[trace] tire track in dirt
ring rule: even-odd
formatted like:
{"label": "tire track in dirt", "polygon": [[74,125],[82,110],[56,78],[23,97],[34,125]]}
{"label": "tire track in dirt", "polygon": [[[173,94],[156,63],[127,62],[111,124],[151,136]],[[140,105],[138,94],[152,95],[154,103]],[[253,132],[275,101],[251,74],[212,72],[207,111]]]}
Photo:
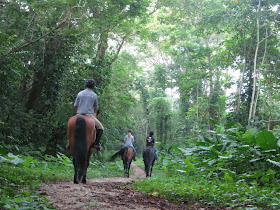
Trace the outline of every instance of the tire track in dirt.
{"label": "tire track in dirt", "polygon": [[173,204],[160,197],[155,197],[151,195],[144,195],[137,191],[127,186],[129,184],[138,179],[145,178],[145,172],[133,162],[131,166],[134,170],[134,173],[130,175],[130,178],[119,177],[107,178],[87,179],[87,184],[75,184],[71,181],[60,181],[56,183],[44,183],[38,190],[38,192],[48,198],[55,208],[62,210],[77,209],[81,210],[88,209],[111,209],[116,210],[139,209],[139,210],[146,209],[152,210],[163,209],[195,209],[193,208],[187,208],[187,206],[182,204]]}

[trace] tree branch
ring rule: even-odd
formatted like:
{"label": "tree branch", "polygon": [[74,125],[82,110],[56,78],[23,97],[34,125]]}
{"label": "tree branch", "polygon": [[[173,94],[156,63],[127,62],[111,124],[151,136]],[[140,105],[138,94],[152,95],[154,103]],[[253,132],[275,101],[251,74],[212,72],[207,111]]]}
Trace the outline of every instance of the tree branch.
{"label": "tree branch", "polygon": [[126,37],[123,37],[122,41],[121,42],[118,47],[117,51],[114,57],[112,58],[114,59],[111,59],[110,63],[116,62],[114,61],[117,59],[121,49],[125,41]]}
{"label": "tree branch", "polygon": [[6,55],[17,51],[29,45],[39,41],[40,40],[44,38],[54,31],[61,27],[64,23],[65,24],[68,19],[68,17],[67,17],[63,19],[61,23],[51,30],[43,35],[39,37],[34,40],[30,39],[30,40],[25,42],[19,46],[11,50],[7,53],[6,54]]}

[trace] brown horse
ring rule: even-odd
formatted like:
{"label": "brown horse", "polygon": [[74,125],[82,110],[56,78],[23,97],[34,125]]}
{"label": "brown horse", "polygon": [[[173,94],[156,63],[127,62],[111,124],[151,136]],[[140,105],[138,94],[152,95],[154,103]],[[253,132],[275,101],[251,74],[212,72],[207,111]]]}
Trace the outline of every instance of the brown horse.
{"label": "brown horse", "polygon": [[68,122],[68,126],[67,135],[70,146],[70,151],[73,158],[73,164],[75,169],[74,182],[76,184],[82,183],[86,183],[86,175],[89,164],[90,157],[93,152],[93,148],[92,146],[96,138],[95,122],[92,118],[85,115],[75,115],[70,118]]}
{"label": "brown horse", "polygon": [[119,154],[121,157],[123,162],[124,168],[125,174],[124,172],[124,177],[129,177],[129,173],[130,167],[132,160],[132,159],[134,155],[133,149],[129,146],[125,146],[111,157],[111,161],[114,160]]}

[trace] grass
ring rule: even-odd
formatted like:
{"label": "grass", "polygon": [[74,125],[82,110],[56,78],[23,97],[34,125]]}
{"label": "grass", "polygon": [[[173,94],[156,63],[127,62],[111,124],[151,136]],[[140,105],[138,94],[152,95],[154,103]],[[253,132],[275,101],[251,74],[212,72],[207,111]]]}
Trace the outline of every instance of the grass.
{"label": "grass", "polygon": [[167,173],[161,168],[160,164],[155,163],[152,177],[138,181],[133,183],[133,187],[145,194],[151,194],[157,196],[162,196],[173,202],[186,203],[197,202],[213,207],[228,207],[236,209],[237,208],[244,209],[242,208],[253,209],[280,209],[280,185],[276,183],[264,186],[259,186],[256,182],[247,183],[243,180],[239,180],[238,182],[231,183],[219,178],[207,179],[198,174],[184,174],[176,172],[171,173]]}
{"label": "grass", "polygon": [[[248,183],[243,180],[235,182],[228,182],[222,178],[217,178],[207,179],[197,173],[190,174],[175,172],[166,172],[161,165],[161,161],[156,161],[153,170],[152,177],[144,179],[134,182],[132,186],[145,194],[151,194],[157,196],[162,196],[173,202],[187,203],[192,202],[197,202],[214,207],[221,207],[257,209],[280,209],[280,187],[278,183],[272,183],[264,186],[260,186],[255,182]],[[57,180],[73,180],[73,175],[74,171],[72,161],[67,157],[61,154],[56,157],[50,157],[46,156],[44,159],[36,159],[31,157],[17,156],[0,156],[0,187],[0,209],[53,209],[47,204],[49,200],[35,192],[42,182],[54,182]],[[103,162],[92,159],[87,174],[88,178],[110,177],[123,176],[123,164],[120,160],[113,162]],[[135,163],[139,166],[144,169],[144,164],[142,159],[138,157]]]}
{"label": "grass", "polygon": [[[10,155],[6,156],[0,156],[1,165],[0,166],[0,209],[52,209],[52,207],[47,204],[48,200],[36,192],[36,190],[42,182],[54,182],[58,180],[73,180],[74,170],[72,162],[69,158],[60,153],[57,157],[44,156],[46,157],[43,159],[36,159],[32,157]],[[87,178],[111,177],[118,176],[123,176],[123,166],[121,161],[111,162],[101,162],[96,160],[92,160],[87,172]]]}

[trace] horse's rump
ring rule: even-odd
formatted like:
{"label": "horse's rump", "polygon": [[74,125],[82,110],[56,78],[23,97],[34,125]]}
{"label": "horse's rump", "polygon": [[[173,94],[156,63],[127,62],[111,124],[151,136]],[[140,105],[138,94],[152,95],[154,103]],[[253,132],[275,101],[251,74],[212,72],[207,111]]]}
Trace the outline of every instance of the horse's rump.
{"label": "horse's rump", "polygon": [[148,146],[144,149],[143,153],[143,157],[145,165],[146,164],[152,164],[152,162],[156,159],[156,155],[155,151],[153,147]]}
{"label": "horse's rump", "polygon": [[[73,157],[74,155],[74,150],[75,146],[74,143],[75,135],[79,135],[77,134],[75,134],[76,128],[77,123],[81,123],[84,119],[85,123],[85,127],[84,134],[86,135],[87,149],[94,143],[95,139],[96,132],[95,128],[95,124],[94,120],[90,117],[85,115],[73,115],[68,121],[68,126],[67,135],[70,146],[70,150]],[[81,126],[80,124],[79,126]]]}
{"label": "horse's rump", "polygon": [[110,161],[113,161],[116,157],[120,155],[121,157],[124,151],[124,148],[121,148],[120,150],[113,155],[111,156]]}
{"label": "horse's rump", "polygon": [[128,147],[127,152],[127,156],[130,161],[132,158],[133,158],[134,154],[133,148],[129,146]]}
{"label": "horse's rump", "polygon": [[123,147],[117,152],[113,155],[111,156],[110,160],[112,161],[118,156],[124,157],[123,156],[125,153],[126,155],[128,151],[128,147],[126,146]]}
{"label": "horse's rump", "polygon": [[86,182],[86,174],[87,168],[89,164],[89,159],[93,151],[91,147],[95,140],[95,123],[93,119],[85,115],[76,115],[71,117],[68,122],[68,126],[67,135],[70,146],[70,150],[73,157],[73,161],[75,169],[74,183]]}

